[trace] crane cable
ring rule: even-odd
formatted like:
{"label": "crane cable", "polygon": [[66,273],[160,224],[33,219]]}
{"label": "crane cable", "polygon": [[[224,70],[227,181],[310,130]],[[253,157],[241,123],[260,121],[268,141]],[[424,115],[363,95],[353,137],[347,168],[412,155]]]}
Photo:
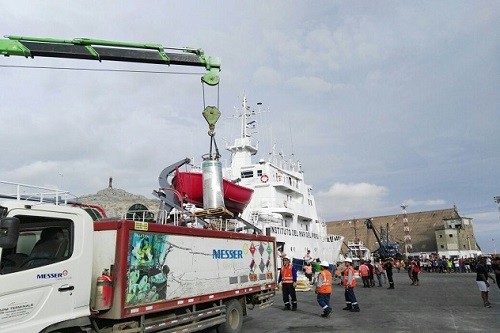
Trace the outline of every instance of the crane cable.
{"label": "crane cable", "polygon": [[44,66],[34,66],[12,65],[0,65],[0,67],[7,68],[35,69],[63,70],[83,71],[104,72],[112,72],[135,73],[158,74],[186,75],[201,75],[204,73],[178,72],[162,71],[140,70],[113,69],[94,69],[90,68],[68,67]]}
{"label": "crane cable", "polygon": [[[209,158],[212,160],[217,160],[221,157],[215,138],[215,122],[212,124],[209,123],[209,129],[208,134],[210,137],[210,141]],[[202,91],[203,107],[205,113],[207,109],[206,101],[205,88],[205,84],[202,79],[201,83],[202,85]],[[219,107],[220,95],[220,91],[219,84],[217,85],[216,100],[216,108],[218,112]],[[215,154],[213,154],[214,148],[215,150]]]}

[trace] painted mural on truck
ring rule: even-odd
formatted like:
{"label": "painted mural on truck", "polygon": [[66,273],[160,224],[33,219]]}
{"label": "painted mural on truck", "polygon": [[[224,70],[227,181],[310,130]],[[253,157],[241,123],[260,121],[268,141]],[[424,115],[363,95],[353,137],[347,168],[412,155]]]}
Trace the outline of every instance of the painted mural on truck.
{"label": "painted mural on truck", "polygon": [[128,257],[128,264],[126,296],[126,306],[133,305],[151,303],[160,300],[164,300],[166,296],[168,269],[166,263],[166,259],[168,251],[168,235],[139,232],[132,232],[130,235],[130,249]]}
{"label": "painted mural on truck", "polygon": [[273,258],[274,243],[270,242],[213,238],[207,237],[201,241],[193,242],[193,237],[180,235],[170,235],[138,231],[130,232],[129,245],[125,306],[136,306],[160,301],[176,299],[248,287],[258,281],[265,283],[272,283],[275,279],[275,267]]}

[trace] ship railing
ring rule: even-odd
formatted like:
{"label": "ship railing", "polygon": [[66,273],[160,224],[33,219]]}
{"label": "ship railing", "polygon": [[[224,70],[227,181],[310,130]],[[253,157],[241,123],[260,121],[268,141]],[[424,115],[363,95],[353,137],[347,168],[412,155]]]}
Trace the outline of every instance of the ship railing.
{"label": "ship railing", "polygon": [[76,196],[71,195],[69,191],[63,191],[63,190],[46,187],[25,184],[5,181],[0,181],[0,197],[5,198],[26,201],[33,201],[42,203],[67,204],[69,200],[74,199]]}
{"label": "ship railing", "polygon": [[162,209],[157,210],[135,210],[124,213],[121,216],[122,219],[130,220],[138,222],[143,222],[163,224],[168,224],[178,226],[191,226],[190,222],[195,222],[196,220],[194,213],[186,210],[184,211],[169,211]]}
{"label": "ship railing", "polygon": [[[154,223],[195,228],[203,228],[224,231],[236,231],[239,222],[222,218],[216,218],[206,215],[210,213],[216,213],[216,209],[208,210],[191,211],[187,210],[179,210],[169,211],[160,209],[155,211],[149,210],[139,210],[129,211],[121,215],[122,219],[130,220],[138,222]],[[208,217],[208,221],[204,220],[207,218]]]}

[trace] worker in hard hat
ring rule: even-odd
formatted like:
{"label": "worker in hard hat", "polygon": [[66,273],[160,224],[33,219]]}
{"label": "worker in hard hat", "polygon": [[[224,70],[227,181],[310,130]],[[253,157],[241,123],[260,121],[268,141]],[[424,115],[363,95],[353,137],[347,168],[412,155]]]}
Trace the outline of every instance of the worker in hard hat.
{"label": "worker in hard hat", "polygon": [[356,297],[354,293],[354,288],[356,285],[356,280],[354,274],[354,269],[352,266],[352,258],[345,258],[345,264],[346,268],[344,271],[344,276],[343,285],[345,289],[345,295],[346,307],[342,310],[347,310],[353,312],[358,312],[360,311],[358,303]]}
{"label": "worker in hard hat", "polygon": [[[278,283],[282,282],[282,291],[284,304],[285,306],[283,310],[288,310],[297,311],[297,300],[295,286],[296,288],[297,276],[297,271],[295,267],[290,263],[290,259],[287,257],[283,257],[283,264],[280,271],[278,279]],[[290,302],[290,297],[291,299],[291,305]]]}
{"label": "worker in hard hat", "polygon": [[321,269],[317,276],[315,293],[317,294],[317,300],[318,304],[322,307],[323,311],[321,317],[327,318],[331,315],[332,309],[330,306],[330,298],[332,291],[332,275],[329,269],[329,263],[326,261],[321,261],[320,265]]}

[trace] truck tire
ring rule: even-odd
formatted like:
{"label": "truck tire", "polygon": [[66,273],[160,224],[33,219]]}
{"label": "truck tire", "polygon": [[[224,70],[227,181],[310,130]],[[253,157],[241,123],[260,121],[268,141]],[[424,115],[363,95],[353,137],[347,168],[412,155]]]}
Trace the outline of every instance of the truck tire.
{"label": "truck tire", "polygon": [[232,299],[226,303],[226,322],[222,324],[221,323],[217,329],[217,333],[240,333],[242,328],[243,320],[243,311],[241,303],[237,299]]}

